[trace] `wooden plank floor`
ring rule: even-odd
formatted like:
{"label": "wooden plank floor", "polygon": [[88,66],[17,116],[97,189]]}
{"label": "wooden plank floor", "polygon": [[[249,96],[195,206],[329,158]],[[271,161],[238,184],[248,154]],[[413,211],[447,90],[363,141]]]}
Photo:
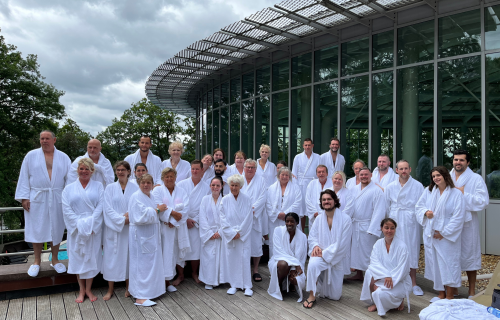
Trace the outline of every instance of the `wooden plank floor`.
{"label": "wooden plank floor", "polygon": [[[177,319],[181,320],[196,319],[228,319],[233,320],[240,319],[247,320],[267,318],[278,320],[318,319],[322,320],[333,319],[380,319],[376,312],[368,312],[365,304],[359,301],[362,283],[358,281],[344,281],[342,298],[338,301],[319,299],[313,309],[304,309],[301,304],[296,302],[299,296],[295,293],[286,294],[283,301],[276,300],[267,294],[270,276],[267,266],[260,266],[260,272],[264,280],[254,284],[252,297],[246,297],[241,290],[232,296],[226,294],[227,284],[211,290],[205,290],[203,284],[197,284],[190,278],[186,279],[175,293],[168,293],[156,299],[157,305],[150,308],[135,307],[133,298],[124,298],[125,288],[117,287],[111,300],[105,301],[101,300],[108,288],[94,288],[93,292],[100,299],[92,304],[87,298],[84,303],[78,304],[74,302],[77,292],[72,292],[4,301],[0,301],[0,320],[9,319],[113,319]],[[431,282],[418,275],[417,281],[425,293],[421,298],[410,294],[411,312],[409,314],[405,301],[405,308],[404,312],[390,311],[385,317],[389,319],[418,319],[418,315],[422,309],[429,305],[429,300],[436,295],[432,288]],[[467,291],[462,287],[459,292],[463,295]]]}

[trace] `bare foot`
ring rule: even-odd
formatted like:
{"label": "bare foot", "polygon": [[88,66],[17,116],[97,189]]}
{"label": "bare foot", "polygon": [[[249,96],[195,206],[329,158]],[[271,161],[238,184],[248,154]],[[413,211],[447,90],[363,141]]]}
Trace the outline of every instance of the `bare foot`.
{"label": "bare foot", "polygon": [[377,310],[377,308],[375,304],[370,306],[369,305],[368,310],[369,312],[373,312]]}
{"label": "bare foot", "polygon": [[404,298],[401,304],[397,309],[398,311],[402,311],[404,308]]}
{"label": "bare foot", "polygon": [[91,302],[95,302],[97,299],[97,298],[91,291],[87,291],[89,292],[86,292],[86,294],[89,298]]}
{"label": "bare foot", "polygon": [[75,300],[75,302],[79,303],[83,303],[83,302],[85,298],[85,292],[80,292],[78,296]]}
{"label": "bare foot", "polygon": [[454,296],[458,296],[459,295],[458,290],[458,288],[453,288],[453,294]]}
{"label": "bare foot", "polygon": [[109,290],[107,293],[103,298],[104,301],[106,301],[110,300],[113,294],[113,292],[109,292]]}
{"label": "bare foot", "polygon": [[125,297],[130,297],[131,295],[128,290],[128,288],[125,293]]}
{"label": "bare foot", "polygon": [[174,286],[178,286],[184,279],[184,276],[178,276],[176,280],[172,282],[173,287]]}
{"label": "bare foot", "polygon": [[138,304],[142,304],[141,305],[148,299],[136,299],[136,303]]}
{"label": "bare foot", "polygon": [[196,273],[192,273],[192,276],[196,283],[201,283],[201,281],[199,279],[197,274]]}
{"label": "bare foot", "polygon": [[364,280],[363,276],[361,276],[357,274],[355,276],[347,278],[347,280],[355,281],[360,280]]}

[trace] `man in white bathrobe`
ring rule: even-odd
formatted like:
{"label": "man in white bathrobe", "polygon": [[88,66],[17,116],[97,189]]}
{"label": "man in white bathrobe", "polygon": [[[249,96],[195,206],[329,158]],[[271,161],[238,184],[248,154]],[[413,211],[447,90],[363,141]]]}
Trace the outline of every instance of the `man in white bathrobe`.
{"label": "man in white bathrobe", "polygon": [[380,238],[381,232],[379,224],[385,217],[386,211],[386,206],[384,194],[381,188],[371,180],[372,175],[369,168],[365,167],[359,172],[360,183],[353,190],[344,211],[352,220],[351,264],[351,271],[357,270],[356,275],[348,279],[350,280],[358,280],[362,281],[364,279],[363,272],[367,270],[369,264],[371,251],[376,241]]}
{"label": "man in white bathrobe", "polygon": [[469,296],[475,296],[475,286],[477,271],[481,269],[481,253],[478,212],[485,209],[489,203],[489,196],[486,184],[481,176],[473,172],[469,167],[471,156],[466,150],[455,150],[453,157],[453,169],[450,174],[455,185],[464,195],[465,213],[465,219],[461,242],[461,270],[466,271],[469,283]]}
{"label": "man in white bathrobe", "polygon": [[355,176],[347,180],[346,184],[346,188],[350,190],[357,186],[360,183],[359,178],[359,173],[362,168],[366,166],[365,162],[360,159],[356,159],[358,160],[355,160],[352,166],[353,171],[355,175]]}
{"label": "man in white bathrobe", "polygon": [[317,218],[312,228],[308,239],[310,260],[308,265],[306,290],[310,293],[303,305],[306,308],[312,308],[316,302],[316,292],[321,297],[325,297],[334,300],[339,300],[342,294],[343,276],[344,278],[343,260],[347,255],[352,232],[351,219],[339,209],[340,203],[334,191],[330,189],[321,192],[320,196],[322,213]]}
{"label": "man in white bathrobe", "polygon": [[[128,156],[124,160],[130,164],[131,168],[135,168],[136,163],[142,163],[146,164],[149,174],[154,177],[155,186],[162,184],[161,178],[162,162],[160,158],[152,153],[150,149],[153,145],[151,137],[144,135],[140,139],[138,144],[139,148],[136,152]],[[136,178],[133,172],[128,180],[135,180]]]}
{"label": "man in white bathrobe", "polygon": [[309,230],[311,230],[314,221],[317,216],[321,211],[320,204],[320,200],[319,196],[322,191],[329,188],[332,188],[333,186],[332,180],[328,178],[329,176],[329,170],[326,165],[321,164],[316,167],[316,175],[318,179],[312,180],[309,184],[305,195],[306,211],[307,216],[309,219]]}
{"label": "man in white bathrobe", "polygon": [[420,256],[421,228],[420,224],[417,222],[415,214],[415,206],[421,195],[424,189],[423,185],[418,181],[411,177],[411,168],[408,161],[402,159],[397,162],[396,167],[399,175],[399,179],[389,184],[385,189],[384,193],[386,201],[387,216],[395,220],[398,226],[398,231],[395,236],[402,240],[406,245],[408,251],[410,272],[412,283],[413,293],[419,296],[423,295],[423,291],[416,283],[416,273]]}
{"label": "man in white bathrobe", "polygon": [[58,273],[66,272],[66,267],[58,261],[59,244],[62,240],[65,228],[61,202],[61,198],[63,190],[68,181],[67,176],[71,163],[68,156],[55,148],[56,137],[53,132],[46,130],[40,133],[40,140],[41,148],[30,151],[25,157],[22,164],[15,195],[15,199],[23,204],[25,220],[25,241],[33,243],[35,260],[28,270],[28,274],[34,278],[38,275],[40,268],[42,247],[44,242],[52,242],[52,265]]}
{"label": "man in white bathrobe", "polygon": [[[229,184],[228,186],[227,180],[231,174],[230,175],[230,170],[227,169],[227,165],[226,161],[222,159],[217,159],[219,160],[215,160],[214,169],[215,176],[218,176],[222,178],[223,182],[223,188],[222,192],[224,196],[230,193]],[[210,183],[211,179],[205,182],[207,182],[208,185]]]}
{"label": "man in white bathrobe", "polygon": [[260,259],[263,254],[262,247],[263,242],[261,222],[266,203],[267,187],[265,179],[261,176],[256,176],[257,167],[257,163],[255,160],[248,158],[244,164],[244,185],[241,192],[247,195],[251,198],[253,215],[251,243],[252,243],[251,254],[253,265],[253,269],[252,276],[254,281],[258,282],[262,281],[262,278],[258,271]]}
{"label": "man in white bathrobe", "polygon": [[320,162],[320,155],[313,152],[313,148],[314,146],[313,141],[309,138],[305,138],[303,144],[304,152],[301,153],[295,156],[293,163],[292,173],[297,179],[298,184],[302,192],[301,208],[300,212],[297,212],[301,218],[302,232],[305,228],[306,218],[306,212],[305,197],[308,185],[314,179],[316,179],[316,169]]}
{"label": "man in white bathrobe", "polygon": [[71,169],[68,174],[68,179],[69,183],[76,181],[78,177],[77,172],[78,162],[83,158],[90,158],[94,163],[95,172],[93,174],[91,178],[92,180],[99,181],[103,186],[106,190],[106,186],[114,182],[115,177],[114,173],[113,168],[110,162],[101,152],[102,149],[100,140],[95,139],[91,139],[87,145],[87,153],[84,155],[76,158],[71,165]]}
{"label": "man in white bathrobe", "polygon": [[389,156],[385,154],[381,154],[378,158],[377,163],[377,167],[373,171],[372,177],[372,181],[384,189],[391,183],[398,180],[398,176],[390,166],[391,162]]}
{"label": "man in white bathrobe", "polygon": [[[192,278],[198,283],[200,282],[198,278],[198,270],[200,261],[201,241],[199,230],[199,214],[201,202],[204,196],[211,194],[210,186],[202,180],[203,174],[202,170],[203,166],[202,162],[198,160],[191,161],[191,177],[184,180],[178,183],[177,186],[184,189],[188,195],[189,199],[189,203],[187,212],[189,217],[186,222],[188,228],[189,240],[191,248],[191,251],[185,254],[184,261],[191,261],[192,273]],[[177,278],[171,285],[177,286],[184,280],[184,268],[177,264]]]}
{"label": "man in white bathrobe", "polygon": [[320,156],[320,164],[325,165],[328,169],[328,180],[331,180],[334,172],[339,171],[344,171],[345,162],[345,158],[339,153],[340,145],[340,140],[334,136],[330,141],[329,150]]}

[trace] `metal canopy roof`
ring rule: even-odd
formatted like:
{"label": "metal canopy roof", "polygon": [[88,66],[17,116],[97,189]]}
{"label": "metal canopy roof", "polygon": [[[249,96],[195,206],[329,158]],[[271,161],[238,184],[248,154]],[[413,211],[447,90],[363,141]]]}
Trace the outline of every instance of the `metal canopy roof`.
{"label": "metal canopy roof", "polygon": [[291,43],[302,42],[314,35],[329,33],[337,35],[337,31],[343,27],[358,24],[369,26],[369,20],[378,16],[385,16],[394,21],[393,12],[415,4],[423,4],[434,5],[434,0],[285,0],[272,7],[268,7],[226,27],[206,38],[198,41],[178,53],[157,68],[147,80],[145,89],[148,99],[155,104],[168,110],[187,116],[196,116],[196,99],[189,99],[189,94],[198,82],[220,70],[249,58],[262,57],[264,52],[279,50],[281,46],[285,47]]}

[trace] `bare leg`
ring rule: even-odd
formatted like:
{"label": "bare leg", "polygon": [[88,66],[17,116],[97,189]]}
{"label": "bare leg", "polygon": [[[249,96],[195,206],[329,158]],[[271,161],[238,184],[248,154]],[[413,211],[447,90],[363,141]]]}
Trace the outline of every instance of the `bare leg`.
{"label": "bare leg", "polygon": [[439,292],[438,297],[438,298],[443,299],[447,298],[446,297],[447,288],[445,285],[445,291],[437,291]]}
{"label": "bare leg", "polygon": [[93,302],[97,300],[97,297],[93,294],[91,290],[93,279],[94,278],[89,278],[91,279],[85,279],[86,283],[86,291],[85,289],[86,294],[89,298],[91,302]]}
{"label": "bare leg", "polygon": [[106,294],[103,298],[103,300],[107,301],[110,300],[113,294],[114,288],[114,282],[112,281],[108,281],[108,290]]}
{"label": "bare leg", "polygon": [[410,275],[412,283],[412,287],[417,285],[416,282],[416,277],[417,269],[410,269]]}
{"label": "bare leg", "polygon": [[449,299],[450,300],[454,298],[454,291],[452,287],[445,286],[446,294],[446,299]]}
{"label": "bare leg", "polygon": [[200,260],[192,260],[191,262],[192,272],[192,276],[196,283],[201,283],[201,282],[198,277],[198,271],[200,263]]}
{"label": "bare leg", "polygon": [[[372,293],[378,289],[378,286],[375,285],[375,281],[373,277],[372,277],[369,288],[370,288],[371,293]],[[368,307],[368,309],[369,312],[373,312],[377,310],[377,308],[375,304],[372,305]]]}
{"label": "bare leg", "polygon": [[301,220],[302,230],[304,233],[306,221],[306,217],[305,216],[300,218]]}
{"label": "bare leg", "polygon": [[34,257],[35,259],[33,264],[36,265],[40,265],[41,263],[41,254],[43,246],[43,244],[41,243],[32,243],[34,252]]}
{"label": "bare leg", "polygon": [[312,307],[310,303],[316,300],[315,296],[313,292],[314,291],[310,291],[309,297],[308,297],[305,302],[304,300],[303,306],[307,308]]}
{"label": "bare leg", "polygon": [[78,297],[74,300],[76,301],[74,302],[81,303],[84,301],[85,297],[85,280],[82,279],[81,280],[79,275],[77,275],[77,278],[80,289]]}
{"label": "bare leg", "polygon": [[476,281],[477,271],[466,271],[469,283],[469,296],[474,296],[475,294],[475,287]]}
{"label": "bare leg", "polygon": [[[251,274],[259,273],[259,269],[258,271],[259,264],[261,257],[252,257],[253,267],[253,273]],[[263,278],[259,279],[262,280],[262,279]]]}
{"label": "bare leg", "polygon": [[[173,287],[174,286],[178,286],[184,279],[184,268],[176,264],[177,276],[176,280],[172,282]],[[139,301],[138,303],[140,303]]]}
{"label": "bare leg", "polygon": [[52,258],[52,265],[55,266],[58,262],[59,264],[58,256],[60,244],[56,244],[58,245],[53,245],[51,246]]}
{"label": "bare leg", "polygon": [[281,285],[289,273],[291,268],[292,267],[288,266],[287,262],[280,260],[277,265],[278,283],[280,285]]}
{"label": "bare leg", "polygon": [[128,279],[124,280],[126,281],[126,288],[125,297],[130,297],[131,295],[128,290],[129,286],[129,281]]}
{"label": "bare leg", "polygon": [[360,281],[364,280],[363,273],[363,271],[361,270],[354,270],[356,271],[356,275],[352,276],[354,277],[347,278],[347,280],[362,280]]}
{"label": "bare leg", "polygon": [[401,304],[397,309],[398,311],[402,311],[404,308],[404,298]]}

